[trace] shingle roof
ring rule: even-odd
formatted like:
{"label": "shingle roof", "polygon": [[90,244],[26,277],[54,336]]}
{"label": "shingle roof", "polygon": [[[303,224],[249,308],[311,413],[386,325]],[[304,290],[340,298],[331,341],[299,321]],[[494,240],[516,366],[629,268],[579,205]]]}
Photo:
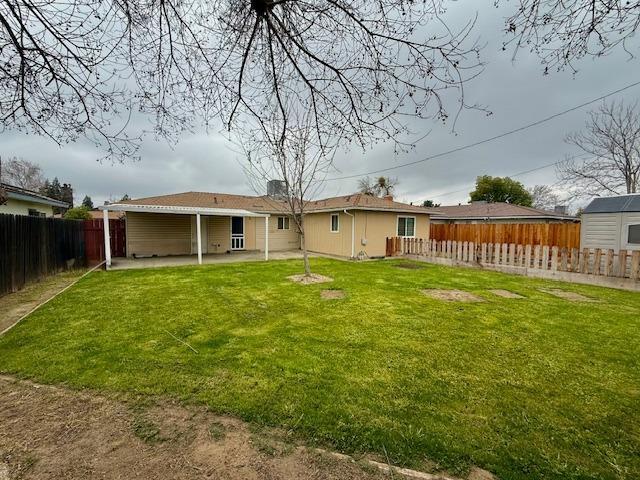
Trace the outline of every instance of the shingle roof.
{"label": "shingle roof", "polygon": [[575,219],[575,217],[550,211],[501,202],[474,202],[469,204],[450,206],[441,206],[436,208],[441,214],[434,218],[448,219],[489,218],[545,218],[566,219],[568,220]]}
{"label": "shingle roof", "polygon": [[[289,210],[285,201],[266,196],[253,196],[203,192],[186,192],[173,194],[135,199],[115,204],[186,207],[216,208],[227,209],[242,209],[262,213],[284,213]],[[353,194],[343,196],[311,201],[307,202],[305,209],[309,212],[332,211],[348,209],[375,210],[418,213],[434,213],[434,211],[423,207],[406,204],[388,199],[369,196],[362,194]]]}
{"label": "shingle roof", "polygon": [[629,195],[623,195],[612,197],[600,197],[596,198],[584,209],[583,213],[606,213],[629,212],[640,212],[640,194],[631,194]]}

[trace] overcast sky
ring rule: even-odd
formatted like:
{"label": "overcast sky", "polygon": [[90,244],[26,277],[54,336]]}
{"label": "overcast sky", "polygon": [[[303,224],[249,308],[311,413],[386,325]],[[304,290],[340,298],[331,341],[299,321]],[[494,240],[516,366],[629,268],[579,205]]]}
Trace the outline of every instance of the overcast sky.
{"label": "overcast sky", "polygon": [[[466,101],[483,105],[493,112],[489,117],[479,111],[464,111],[453,134],[450,124],[444,126],[426,121],[412,125],[417,138],[431,131],[410,153],[394,155],[392,145],[381,145],[365,153],[355,150],[337,155],[335,177],[354,175],[413,161],[483,139],[540,119],[608,93],[640,79],[640,60],[629,60],[628,55],[620,51],[598,60],[584,59],[578,65],[580,71],[575,75],[568,71],[543,76],[539,59],[523,50],[512,63],[511,52],[502,51],[504,17],[516,5],[512,1],[499,9],[491,7],[492,1],[473,2],[474,7],[486,3],[486,8],[478,12],[476,34],[484,45],[482,60],[487,63],[484,73],[466,86]],[[47,177],[73,184],[76,204],[88,193],[97,205],[110,198],[119,198],[127,192],[132,198],[186,191],[202,191],[253,194],[241,167],[242,160],[225,139],[214,131],[184,136],[175,147],[149,138],[143,142],[140,161],[117,164],[95,162],[100,153],[92,146],[81,142],[61,148],[44,138],[10,132],[0,134],[2,157],[19,156],[39,164]],[[445,205],[466,202],[476,176],[486,174],[497,176],[512,175],[554,162],[575,151],[563,142],[566,133],[583,128],[588,107],[530,129],[478,147],[386,173],[400,180],[395,196],[400,200],[418,202],[429,199]],[[555,171],[553,167],[515,177],[527,186],[556,183]],[[476,13],[469,7],[472,2],[451,2],[445,19],[452,24],[457,24]],[[328,181],[320,195],[329,196],[351,193],[357,189],[357,179]],[[640,98],[640,85],[610,99],[632,102]],[[640,42],[635,41],[630,48],[637,53]]]}

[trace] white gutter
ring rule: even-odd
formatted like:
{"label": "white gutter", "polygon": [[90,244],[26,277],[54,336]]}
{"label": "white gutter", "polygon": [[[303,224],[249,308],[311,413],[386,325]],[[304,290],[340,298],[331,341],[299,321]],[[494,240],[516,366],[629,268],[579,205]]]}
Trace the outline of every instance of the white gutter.
{"label": "white gutter", "polygon": [[263,214],[241,209],[210,208],[204,207],[169,206],[151,205],[111,204],[98,207],[99,210],[151,213],[180,214],[185,214],[192,215],[196,214],[214,216],[258,217],[262,218],[270,216],[269,214]]}
{"label": "white gutter", "polygon": [[351,221],[351,258],[355,258],[355,216],[352,214],[348,213],[347,209],[342,210],[344,213],[352,218]]}

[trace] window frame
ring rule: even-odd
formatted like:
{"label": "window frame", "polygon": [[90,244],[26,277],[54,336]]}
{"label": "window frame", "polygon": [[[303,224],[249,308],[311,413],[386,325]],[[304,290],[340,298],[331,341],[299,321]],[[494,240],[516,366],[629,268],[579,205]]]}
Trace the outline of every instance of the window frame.
{"label": "window frame", "polygon": [[[340,229],[340,214],[338,213],[331,213],[330,216],[330,233],[339,233]],[[336,217],[337,219],[337,228],[335,231],[333,228],[333,218]]]}
{"label": "window frame", "polygon": [[624,229],[623,238],[624,248],[629,249],[636,249],[640,248],[640,242],[638,243],[630,243],[629,240],[629,230],[631,226],[640,226],[640,222],[632,221],[633,222],[628,222],[624,224]]}
{"label": "window frame", "polygon": [[[407,238],[416,238],[417,217],[416,216],[408,215],[399,215],[397,216],[396,227],[396,233],[398,237]],[[406,219],[413,219],[413,235],[406,235],[407,229]],[[404,232],[405,230],[405,235],[401,235],[398,233],[399,227],[399,223],[401,218],[405,219],[405,225]]]}
{"label": "window frame", "polygon": [[[290,221],[289,217],[285,216],[278,216],[277,219],[277,230],[284,231],[290,230]],[[282,218],[282,224],[283,228],[280,228],[280,222]],[[286,224],[286,229],[285,227]]]}

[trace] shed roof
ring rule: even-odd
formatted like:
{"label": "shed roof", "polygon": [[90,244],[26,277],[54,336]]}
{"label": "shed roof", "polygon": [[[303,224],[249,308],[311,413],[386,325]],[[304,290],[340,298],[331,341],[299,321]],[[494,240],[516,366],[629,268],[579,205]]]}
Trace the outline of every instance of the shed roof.
{"label": "shed roof", "polygon": [[640,212],[640,194],[630,194],[626,195],[622,195],[609,197],[598,197],[592,200],[590,204],[584,209],[583,213],[587,214],[592,213],[608,213],[631,212]]}

